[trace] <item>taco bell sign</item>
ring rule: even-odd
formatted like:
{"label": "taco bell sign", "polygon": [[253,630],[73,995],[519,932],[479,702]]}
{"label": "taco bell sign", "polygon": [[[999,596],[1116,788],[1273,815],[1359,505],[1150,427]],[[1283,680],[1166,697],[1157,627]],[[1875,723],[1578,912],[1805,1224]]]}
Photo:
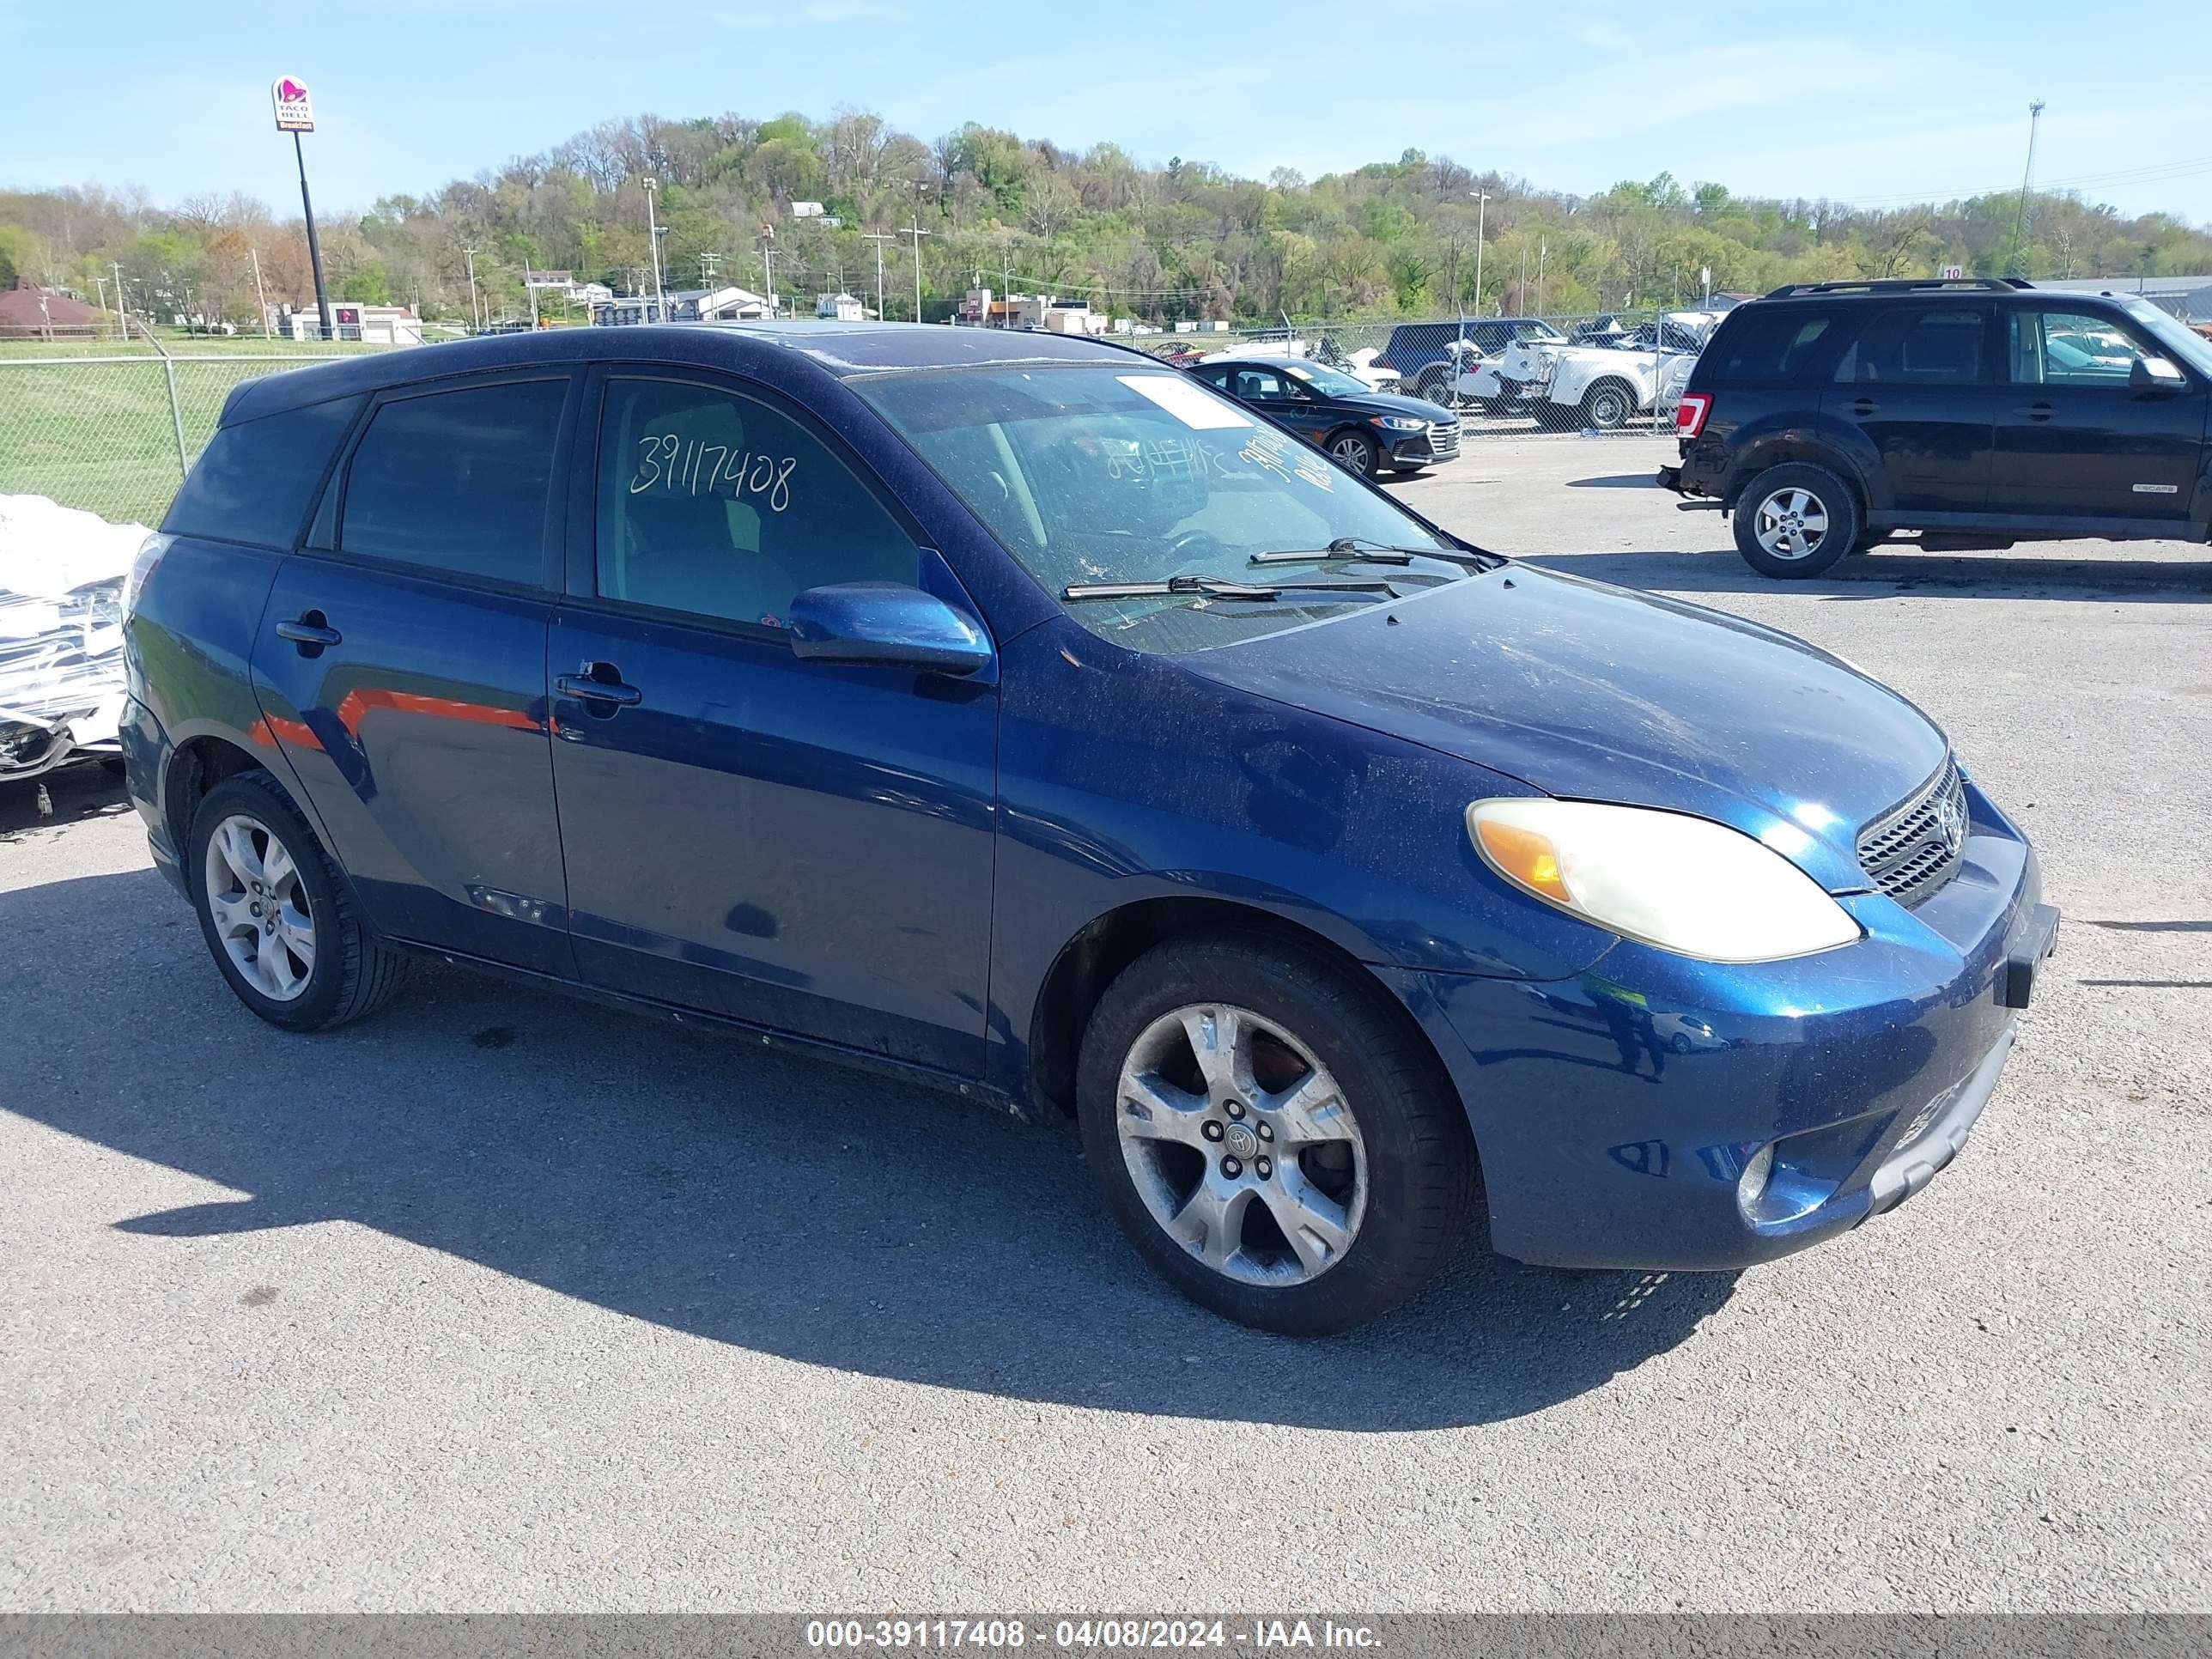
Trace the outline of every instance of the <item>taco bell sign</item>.
{"label": "taco bell sign", "polygon": [[276,128],[281,131],[297,132],[313,131],[314,125],[309,93],[306,85],[292,77],[282,76],[272,83],[272,98]]}

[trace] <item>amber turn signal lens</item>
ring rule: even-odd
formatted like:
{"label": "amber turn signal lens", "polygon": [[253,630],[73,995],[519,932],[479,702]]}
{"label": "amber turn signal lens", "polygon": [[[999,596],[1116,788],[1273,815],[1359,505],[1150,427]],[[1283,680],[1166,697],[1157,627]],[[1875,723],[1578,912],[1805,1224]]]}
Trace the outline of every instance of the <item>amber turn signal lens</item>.
{"label": "amber turn signal lens", "polygon": [[1500,872],[1537,894],[1565,902],[1571,897],[1561,874],[1558,853],[1550,839],[1538,831],[1521,826],[1482,819],[1476,827],[1483,852]]}

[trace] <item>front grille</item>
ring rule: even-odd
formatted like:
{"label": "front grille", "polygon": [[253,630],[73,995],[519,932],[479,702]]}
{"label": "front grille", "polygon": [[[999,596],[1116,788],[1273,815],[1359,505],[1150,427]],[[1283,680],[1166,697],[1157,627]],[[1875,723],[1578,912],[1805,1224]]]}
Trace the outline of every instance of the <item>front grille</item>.
{"label": "front grille", "polygon": [[1435,423],[1431,426],[1428,435],[1428,442],[1432,453],[1438,459],[1455,458],[1459,453],[1461,432],[1459,423],[1453,422]]}
{"label": "front grille", "polygon": [[1857,839],[1856,850],[1862,868],[1876,890],[1909,907],[1919,903],[1940,889],[1956,872],[1967,833],[1967,810],[1963,782],[1954,762],[1948,758],[1939,772],[1905,801],[1866,825]]}

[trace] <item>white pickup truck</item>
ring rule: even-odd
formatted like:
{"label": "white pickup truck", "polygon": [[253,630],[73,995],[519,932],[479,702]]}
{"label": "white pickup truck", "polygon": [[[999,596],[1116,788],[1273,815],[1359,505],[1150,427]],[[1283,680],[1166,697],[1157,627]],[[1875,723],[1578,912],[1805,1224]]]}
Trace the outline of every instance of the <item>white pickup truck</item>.
{"label": "white pickup truck", "polygon": [[1517,341],[1497,354],[1465,363],[1454,387],[1462,398],[1503,413],[1533,413],[1541,424],[1557,427],[1575,424],[1601,431],[1618,430],[1639,416],[1662,413],[1678,401],[1700,348],[1719,320],[1720,313],[1677,312],[1666,314],[1663,332],[1650,326],[1619,334],[1616,343],[1594,338],[1581,342]]}

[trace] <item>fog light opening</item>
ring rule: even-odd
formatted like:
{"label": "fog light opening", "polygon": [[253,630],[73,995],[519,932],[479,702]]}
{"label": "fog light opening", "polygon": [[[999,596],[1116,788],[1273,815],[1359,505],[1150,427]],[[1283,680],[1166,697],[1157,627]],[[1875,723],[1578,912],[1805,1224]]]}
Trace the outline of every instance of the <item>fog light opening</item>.
{"label": "fog light opening", "polygon": [[1757,1217],[1760,1200],[1771,1172],[1775,1156],[1774,1143],[1769,1143],[1760,1147],[1744,1167],[1739,1179],[1737,1189],[1740,1207],[1747,1218]]}

